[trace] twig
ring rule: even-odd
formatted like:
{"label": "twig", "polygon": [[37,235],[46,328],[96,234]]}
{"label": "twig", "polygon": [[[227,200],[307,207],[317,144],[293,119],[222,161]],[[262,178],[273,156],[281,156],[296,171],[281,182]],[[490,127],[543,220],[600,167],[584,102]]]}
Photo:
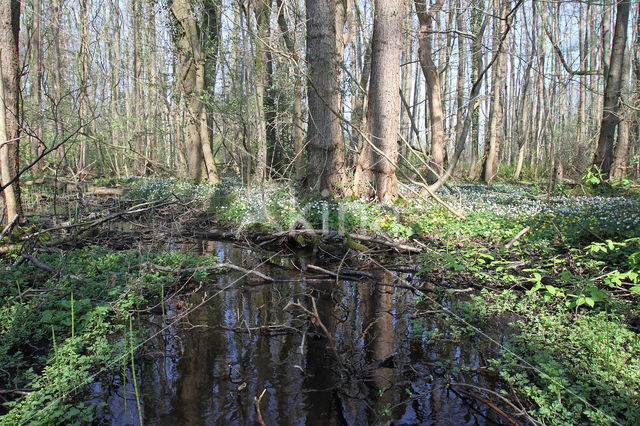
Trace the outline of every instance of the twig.
{"label": "twig", "polygon": [[506,249],[510,249],[516,241],[518,241],[523,236],[530,230],[530,226],[527,226],[515,235],[504,247]]}
{"label": "twig", "polygon": [[18,219],[18,216],[15,216],[13,220],[4,228],[0,234],[0,240],[12,229]]}

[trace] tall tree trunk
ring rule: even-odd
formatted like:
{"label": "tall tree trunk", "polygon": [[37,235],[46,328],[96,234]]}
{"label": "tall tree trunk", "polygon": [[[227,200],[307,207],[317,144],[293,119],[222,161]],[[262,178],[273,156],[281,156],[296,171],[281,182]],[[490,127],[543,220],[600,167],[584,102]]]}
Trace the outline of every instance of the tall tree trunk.
{"label": "tall tree trunk", "polygon": [[307,47],[306,52],[309,69],[308,94],[309,115],[307,137],[307,172],[304,183],[307,188],[317,192],[324,197],[343,195],[346,176],[344,164],[344,141],[341,123],[342,105],[340,85],[340,64],[343,58],[343,28],[345,20],[344,5],[343,0],[306,0],[307,26]]}
{"label": "tall tree trunk", "polygon": [[[459,35],[457,38],[458,50],[458,63],[456,89],[456,125],[455,129],[456,139],[460,137],[463,129],[465,98],[465,75],[466,51],[463,37]],[[459,32],[464,32],[464,23],[461,0],[457,0],[456,4],[458,9],[456,17],[456,25]]]}
{"label": "tall tree trunk", "polygon": [[143,99],[142,92],[142,88],[143,84],[142,80],[143,74],[142,70],[143,60],[141,37],[141,23],[142,19],[141,0],[131,0],[132,38],[133,72],[133,86],[132,109],[134,124],[134,131],[133,135],[136,153],[136,157],[134,169],[136,174],[141,175],[145,175],[147,162],[144,156],[146,150],[145,135],[143,131],[144,116],[146,106]]}
{"label": "tall tree trunk", "polygon": [[187,170],[190,178],[196,180],[201,179],[204,162],[200,130],[202,103],[202,90],[204,83],[204,59],[202,55],[201,42],[199,35],[199,29],[195,17],[193,6],[190,0],[173,0],[171,4],[171,10],[178,24],[179,28],[176,43],[179,52],[178,57],[177,76],[176,81],[184,97],[186,112],[186,122],[184,128],[184,142],[186,150]]}
{"label": "tall tree trunk", "polygon": [[603,104],[603,112],[600,132],[597,149],[594,156],[593,164],[599,167],[603,176],[608,177],[610,173],[613,160],[614,139],[616,127],[619,121],[618,115],[622,81],[623,63],[624,56],[627,37],[627,29],[630,5],[630,0],[620,0],[617,5],[616,21],[611,52],[610,66],[606,81]]}
{"label": "tall tree trunk", "polygon": [[[20,68],[19,49],[20,0],[0,0],[0,179],[3,186],[16,176],[19,168],[19,140],[20,136],[19,117]],[[22,218],[22,208],[20,194],[19,179],[17,179],[2,192],[2,223],[5,225],[12,222],[16,217]]]}
{"label": "tall tree trunk", "polygon": [[[482,40],[482,36],[480,32],[482,25],[484,13],[484,0],[482,0],[478,6],[472,6],[471,15],[471,30],[474,35],[471,43],[472,81],[476,82],[483,69]],[[480,131],[480,109],[472,106],[471,121],[471,125],[470,158],[469,173],[470,177],[475,179],[478,173],[477,170],[479,155]]]}
{"label": "tall tree trunk", "polygon": [[202,45],[204,60],[202,70],[201,69],[202,88],[200,120],[200,136],[204,162],[207,176],[207,180],[210,185],[214,185],[218,182],[219,178],[212,147],[212,140],[211,131],[213,120],[211,108],[215,94],[216,77],[218,57],[221,26],[221,5],[219,0],[204,0],[203,3],[201,36],[203,41]]}
{"label": "tall tree trunk", "polygon": [[[268,141],[267,133],[267,108],[272,108],[267,99],[267,94],[270,78],[270,73],[271,62],[268,58],[267,53],[267,46],[269,31],[269,8],[264,0],[254,0],[254,8],[257,30],[257,37],[254,44],[255,48],[254,58],[255,74],[255,120],[256,134],[255,136],[257,145],[256,156],[256,166],[254,174],[254,180],[259,183],[264,182],[267,176],[267,160],[268,142],[275,143],[275,137],[273,141]],[[251,17],[247,15],[247,21],[251,23]]]}
{"label": "tall tree trunk", "polygon": [[146,128],[148,133],[148,143],[146,155],[150,162],[147,172],[158,162],[158,134],[161,132],[159,120],[159,97],[160,77],[158,69],[158,55],[156,31],[156,14],[154,8],[155,0],[145,0],[145,4],[147,19],[147,33],[146,37],[148,46],[148,53],[147,57],[148,63],[147,67],[148,73],[148,98],[149,112],[147,118]]}
{"label": "tall tree trunk", "polygon": [[[63,0],[52,0],[53,41],[55,63],[53,73],[53,82],[54,94],[52,98],[52,110],[54,115],[55,129],[55,142],[57,143],[65,139],[65,132],[64,123],[62,115],[64,112],[62,108],[65,93],[62,92],[65,90],[62,76],[63,64],[63,60],[61,48],[61,41],[62,23],[61,19],[62,9],[61,5]],[[60,152],[61,165],[63,168],[67,166],[66,150],[66,146],[62,145]]]}
{"label": "tall tree trunk", "polygon": [[427,10],[425,0],[414,0],[420,26],[420,30],[418,38],[419,48],[419,58],[426,83],[426,89],[429,111],[430,133],[431,137],[429,165],[432,170],[427,170],[427,181],[434,182],[443,174],[445,155],[445,140],[444,113],[442,103],[440,75],[433,59],[432,47],[433,41],[433,21],[442,8],[445,0],[438,0]]}
{"label": "tall tree trunk", "polygon": [[[614,149],[613,162],[610,174],[612,178],[621,178],[625,177],[627,168],[630,137],[630,124],[632,117],[632,113],[628,107],[624,106],[618,114],[619,122],[617,129],[617,135]],[[630,52],[625,51],[623,63],[621,82],[621,99],[625,104],[629,104],[630,99],[629,74],[631,62],[630,60],[631,56]]]}
{"label": "tall tree trunk", "polygon": [[376,198],[382,202],[393,202],[398,196],[398,183],[396,175],[398,152],[398,119],[400,111],[400,98],[398,94],[398,85],[400,73],[400,62],[402,47],[403,2],[394,0],[376,0],[372,42],[371,75],[366,131],[367,139],[362,147],[356,168],[354,179],[356,194],[362,197],[371,197],[370,187],[364,179],[370,175],[374,177]]}
{"label": "tall tree trunk", "polygon": [[[304,177],[303,136],[302,105],[301,81],[298,75],[298,70],[294,70],[294,77],[293,116],[294,159],[296,179],[301,179]],[[278,24],[282,32],[286,47],[293,60],[294,64],[298,64],[300,55],[289,28],[285,15],[286,7],[282,0],[277,0],[276,5],[278,9]],[[295,31],[295,25],[292,30]]]}
{"label": "tall tree trunk", "polygon": [[[32,33],[32,38],[30,52],[31,59],[30,68],[31,73],[30,77],[31,93],[30,91],[31,106],[33,110],[33,132],[36,134],[30,138],[31,152],[31,157],[34,159],[38,157],[42,151],[41,146],[41,141],[43,136],[42,103],[43,62],[42,57],[42,28],[42,0],[33,0],[33,15],[32,20],[33,24]],[[37,162],[31,170],[35,173],[40,173],[42,166],[41,162]]]}
{"label": "tall tree trunk", "polygon": [[[79,94],[79,115],[81,120],[87,120],[89,107],[88,90],[88,78],[89,54],[88,52],[89,46],[87,26],[88,28],[88,0],[80,0],[80,26],[79,37],[80,39],[78,56],[80,93]],[[90,164],[89,153],[89,143],[88,136],[90,132],[88,124],[83,129],[83,136],[81,140],[80,155],[78,165],[78,169],[86,172]]]}
{"label": "tall tree trunk", "polygon": [[[492,91],[488,126],[489,130],[489,137],[485,144],[485,151],[483,161],[483,169],[482,178],[484,182],[490,182],[494,177],[497,172],[498,157],[501,141],[504,136],[502,124],[504,113],[504,94],[506,83],[506,70],[507,62],[502,45],[498,45],[497,57],[492,76]],[[499,24],[494,25],[494,46],[499,43],[501,37],[508,29],[508,24],[507,19],[510,8],[510,0],[502,0],[502,4],[496,5],[496,11],[500,16]]]}

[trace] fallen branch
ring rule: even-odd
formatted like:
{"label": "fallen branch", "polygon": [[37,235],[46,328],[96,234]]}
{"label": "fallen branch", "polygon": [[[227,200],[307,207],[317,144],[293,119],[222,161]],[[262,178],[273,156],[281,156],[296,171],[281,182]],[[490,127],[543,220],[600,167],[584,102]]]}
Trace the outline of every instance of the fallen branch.
{"label": "fallen branch", "polygon": [[214,265],[210,265],[191,268],[178,268],[176,269],[159,265],[149,262],[143,262],[133,267],[133,269],[144,269],[152,271],[158,271],[177,274],[178,273],[192,274],[201,271],[209,273],[217,272],[221,269],[229,269],[238,271],[248,275],[254,275],[265,281],[274,282],[274,279],[266,275],[254,270],[249,270],[230,263],[221,263]]}
{"label": "fallen branch", "polygon": [[312,264],[307,264],[306,267],[311,270],[319,272],[339,279],[354,280],[366,278],[371,279],[376,277],[371,274],[365,272],[348,270],[341,270],[338,272],[334,272]]}
{"label": "fallen branch", "polygon": [[0,234],[0,240],[11,230],[17,221],[18,220],[18,216],[15,216],[11,222],[4,228]]}
{"label": "fallen branch", "polygon": [[400,243],[380,237],[361,234],[344,233],[340,233],[336,231],[327,231],[311,229],[301,229],[297,230],[280,231],[272,234],[273,237],[289,237],[299,235],[321,236],[326,239],[330,238],[346,236],[346,237],[350,238],[382,245],[401,251],[405,251],[413,253],[421,253],[422,249],[412,246]]}
{"label": "fallen branch", "polygon": [[516,241],[518,241],[523,236],[530,230],[530,226],[527,226],[523,229],[506,244],[505,244],[504,248],[506,249],[510,249]]}
{"label": "fallen branch", "polygon": [[64,273],[64,272],[49,265],[43,262],[34,256],[33,255],[23,254],[22,259],[28,260],[35,266],[46,271],[51,273],[58,274],[69,277],[73,279],[82,279],[78,276],[73,274],[68,273]]}

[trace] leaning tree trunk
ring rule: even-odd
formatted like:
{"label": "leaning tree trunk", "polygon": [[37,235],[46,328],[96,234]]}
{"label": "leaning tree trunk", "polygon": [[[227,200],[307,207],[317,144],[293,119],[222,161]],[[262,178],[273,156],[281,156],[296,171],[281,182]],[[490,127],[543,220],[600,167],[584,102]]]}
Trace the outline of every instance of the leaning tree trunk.
{"label": "leaning tree trunk", "polygon": [[[0,172],[1,182],[4,187],[18,173],[18,147],[20,135],[19,121],[20,62],[18,48],[19,34],[20,0],[0,0]],[[16,179],[13,184],[8,186],[2,193],[2,223],[7,224],[22,216],[22,208],[20,198],[19,180]]]}
{"label": "leaning tree trunk", "polygon": [[606,81],[603,104],[603,112],[600,132],[597,149],[594,156],[593,164],[599,167],[604,178],[609,177],[613,160],[613,152],[615,131],[619,121],[618,113],[621,90],[624,53],[627,39],[627,28],[630,4],[629,0],[623,0],[618,2],[609,69]]}
{"label": "leaning tree trunk", "polygon": [[306,51],[308,67],[308,101],[309,115],[307,137],[307,173],[303,182],[307,188],[317,192],[324,197],[343,195],[346,176],[344,162],[344,142],[341,124],[341,108],[342,100],[340,88],[340,64],[344,52],[343,37],[343,29],[345,17],[343,0],[306,0],[307,26],[307,47]]}
{"label": "leaning tree trunk", "polygon": [[354,179],[356,195],[368,198],[371,194],[369,182],[358,182],[365,176],[373,175],[376,198],[383,202],[392,202],[398,197],[398,183],[396,175],[398,152],[397,132],[400,109],[400,99],[398,91],[402,45],[403,2],[394,0],[376,0],[372,44],[371,73],[369,91],[369,101],[367,113],[366,136],[356,167]]}

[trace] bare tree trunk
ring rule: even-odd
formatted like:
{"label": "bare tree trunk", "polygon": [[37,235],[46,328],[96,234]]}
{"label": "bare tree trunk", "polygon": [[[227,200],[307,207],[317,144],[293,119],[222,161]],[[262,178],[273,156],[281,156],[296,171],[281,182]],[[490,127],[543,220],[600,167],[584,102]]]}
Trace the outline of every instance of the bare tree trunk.
{"label": "bare tree trunk", "polygon": [[[30,53],[31,54],[30,69],[31,73],[30,78],[31,91],[30,95],[32,108],[34,112],[34,128],[31,130],[36,134],[30,138],[31,146],[31,157],[34,159],[38,157],[42,151],[40,144],[43,136],[42,103],[43,61],[42,60],[42,31],[41,27],[42,23],[42,0],[33,0],[33,23]],[[31,170],[36,173],[40,172],[42,166],[41,162],[37,162]]]}
{"label": "bare tree trunk", "polygon": [[[484,0],[482,0],[478,6],[473,6],[471,13],[471,30],[475,37],[473,39],[471,43],[472,81],[476,82],[483,68],[482,43],[482,35],[479,33],[482,26],[484,11]],[[470,146],[470,159],[469,174],[471,178],[477,178],[477,168],[479,156],[480,128],[480,110],[471,106],[473,110],[471,114],[472,123],[471,124],[472,128]]]}
{"label": "bare tree trunk", "polygon": [[148,133],[146,156],[151,162],[148,166],[148,173],[158,160],[158,134],[161,132],[159,120],[159,97],[160,77],[158,69],[157,41],[156,32],[156,14],[154,8],[155,1],[151,0],[145,0],[145,5],[147,12],[147,27],[148,59],[148,100],[149,110],[147,118],[146,128]]}
{"label": "bare tree trunk", "polygon": [[[271,65],[267,55],[267,50],[266,46],[269,32],[269,9],[267,4],[262,0],[254,0],[254,8],[257,30],[257,38],[254,45],[255,47],[254,59],[255,71],[255,105],[256,121],[255,126],[257,130],[255,137],[257,145],[256,156],[256,166],[254,174],[254,180],[259,183],[265,182],[267,175],[267,115],[266,108],[270,108],[267,100],[266,93],[269,83],[269,79],[270,72],[268,69]],[[251,23],[251,17],[247,15],[247,21]]]}
{"label": "bare tree trunk", "polygon": [[[0,0],[0,179],[3,186],[16,176],[19,168],[18,160],[20,134],[19,121],[20,65],[18,46],[19,40],[20,10],[20,0]],[[5,225],[12,222],[16,217],[22,218],[22,208],[20,194],[19,179],[2,192],[2,223]]]}
{"label": "bare tree trunk", "polygon": [[368,198],[371,194],[368,183],[362,177],[374,176],[376,198],[382,202],[393,202],[398,196],[398,183],[396,175],[398,152],[397,132],[400,109],[400,99],[398,93],[398,84],[400,73],[400,61],[402,49],[402,28],[404,7],[403,2],[394,0],[376,0],[372,43],[371,76],[369,91],[369,102],[367,114],[367,139],[362,148],[355,171],[354,182],[357,196]]}
{"label": "bare tree trunk", "polygon": [[172,0],[171,10],[180,28],[178,39],[176,43],[179,51],[176,81],[184,97],[186,111],[185,136],[184,142],[186,149],[187,171],[191,179],[197,180],[201,178],[204,161],[200,130],[202,103],[201,99],[204,82],[204,59],[202,55],[201,42],[193,8],[190,0]]}
{"label": "bare tree trunk", "polygon": [[200,71],[199,84],[201,84],[200,89],[202,93],[200,101],[200,138],[207,181],[210,185],[214,185],[219,181],[217,168],[212,148],[212,138],[211,133],[212,119],[210,108],[215,94],[216,74],[221,26],[220,22],[221,6],[218,0],[206,0],[203,2],[202,21],[201,30],[203,63]]}
{"label": "bare tree trunk", "polygon": [[[623,106],[618,114],[620,120],[617,129],[617,134],[613,157],[613,162],[610,174],[612,178],[623,178],[626,174],[628,159],[630,132],[630,122],[633,115],[627,106]],[[621,82],[621,101],[628,106],[630,94],[629,79],[630,63],[631,53],[625,51],[623,63]]]}
{"label": "bare tree trunk", "polygon": [[[52,108],[54,116],[55,126],[55,142],[65,139],[65,132],[62,114],[63,93],[62,68],[63,70],[61,43],[60,39],[62,30],[61,19],[61,6],[62,0],[52,0],[53,42],[55,62],[53,73],[53,82],[54,94],[52,98],[53,103]],[[62,145],[60,152],[61,164],[63,168],[67,166],[66,150],[66,146]]]}
{"label": "bare tree trunk", "polygon": [[[502,125],[504,102],[504,92],[506,84],[505,76],[507,63],[504,50],[498,46],[497,58],[492,76],[492,91],[489,121],[489,136],[488,140],[485,144],[482,179],[487,183],[491,181],[497,172],[498,157],[501,141],[504,136]],[[499,24],[494,25],[494,46],[498,43],[501,34],[504,34],[508,29],[507,17],[510,9],[510,0],[503,0],[502,4],[496,5],[496,10],[500,15]],[[501,11],[498,9],[502,7]]]}
{"label": "bare tree trunk", "polygon": [[346,176],[344,165],[344,142],[341,121],[342,98],[339,84],[340,78],[340,63],[343,57],[343,28],[345,20],[344,3],[340,0],[306,0],[307,26],[307,60],[309,68],[308,93],[309,115],[307,137],[308,141],[307,150],[307,172],[304,182],[306,187],[317,192],[324,197],[343,195]]}
{"label": "bare tree trunk", "polygon": [[135,146],[136,154],[134,169],[136,174],[141,175],[146,175],[146,161],[144,157],[145,149],[145,139],[142,128],[144,121],[145,105],[143,100],[142,91],[142,66],[143,62],[142,57],[141,28],[142,15],[140,2],[144,0],[131,0],[131,12],[132,26],[131,30],[133,34],[132,41],[133,69],[133,86],[132,109],[134,124],[134,130],[133,137]]}
{"label": "bare tree trunk", "polygon": [[[302,104],[301,82],[296,69],[294,73],[293,121],[294,151],[295,159],[294,161],[295,167],[296,178],[301,180],[304,176],[303,137]],[[293,38],[290,33],[285,15],[285,5],[282,0],[276,0],[276,4],[278,9],[278,24],[282,32],[286,47],[295,64],[298,64],[300,56]]]}
{"label": "bare tree trunk", "polygon": [[610,173],[613,160],[614,139],[616,127],[619,121],[618,115],[622,81],[623,62],[627,37],[627,29],[630,5],[629,0],[621,0],[618,3],[609,70],[606,81],[603,104],[603,113],[597,150],[594,156],[593,164],[599,167],[603,176],[608,177]]}
{"label": "bare tree trunk", "polygon": [[427,181],[432,182],[437,181],[439,176],[443,174],[445,155],[445,140],[444,117],[442,102],[440,76],[437,68],[433,61],[432,45],[433,21],[444,5],[444,0],[438,0],[426,10],[425,0],[414,0],[420,26],[420,30],[418,38],[420,63],[425,77],[427,97],[429,109],[429,117],[431,138],[430,151],[430,165],[434,172],[427,171]]}
{"label": "bare tree trunk", "polygon": [[[463,37],[459,36],[457,37],[458,49],[458,63],[456,89],[456,139],[460,137],[463,129],[465,98],[465,73],[466,51]],[[458,9],[456,17],[456,24],[458,31],[464,32],[464,22],[462,10],[462,4],[461,0],[457,0],[456,4]]]}
{"label": "bare tree trunk", "polygon": [[[79,96],[79,114],[80,120],[87,120],[88,115],[88,68],[89,64],[88,51],[88,34],[87,30],[88,22],[88,0],[80,0],[80,30],[79,34],[80,40],[80,48],[78,54],[80,95]],[[89,155],[89,144],[88,137],[89,131],[88,126],[85,126],[81,143],[78,169],[85,171],[89,166],[90,162]]]}

